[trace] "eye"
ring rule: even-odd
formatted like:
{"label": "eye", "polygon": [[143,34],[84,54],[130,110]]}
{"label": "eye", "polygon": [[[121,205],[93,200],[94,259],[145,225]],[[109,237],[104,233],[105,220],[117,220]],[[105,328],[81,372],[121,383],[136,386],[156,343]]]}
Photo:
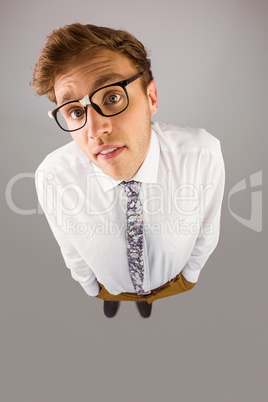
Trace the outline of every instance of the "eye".
{"label": "eye", "polygon": [[105,103],[108,104],[113,104],[119,102],[119,101],[121,98],[122,97],[118,94],[112,94],[110,95],[106,98],[106,99]]}
{"label": "eye", "polygon": [[77,119],[81,118],[84,114],[84,110],[82,109],[74,109],[70,111],[69,112],[69,117],[71,117],[73,119]]}

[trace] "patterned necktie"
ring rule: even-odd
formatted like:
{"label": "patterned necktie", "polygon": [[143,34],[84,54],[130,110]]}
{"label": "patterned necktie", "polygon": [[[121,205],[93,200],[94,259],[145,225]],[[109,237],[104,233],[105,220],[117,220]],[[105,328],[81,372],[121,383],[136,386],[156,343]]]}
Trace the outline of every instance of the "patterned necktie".
{"label": "patterned necktie", "polygon": [[127,252],[129,267],[130,276],[136,293],[145,293],[142,286],[144,277],[143,241],[143,209],[141,201],[139,197],[141,182],[130,181],[128,182],[122,182],[121,185],[123,186],[127,199],[127,208],[126,213],[127,227],[126,234]]}

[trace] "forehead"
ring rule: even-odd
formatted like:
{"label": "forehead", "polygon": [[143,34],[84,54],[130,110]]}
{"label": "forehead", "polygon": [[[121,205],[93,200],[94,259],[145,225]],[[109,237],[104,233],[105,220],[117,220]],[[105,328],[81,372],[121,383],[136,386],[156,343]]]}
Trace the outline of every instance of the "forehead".
{"label": "forehead", "polygon": [[61,104],[70,100],[83,98],[86,94],[90,94],[95,90],[104,85],[128,78],[137,72],[129,58],[117,52],[107,49],[99,49],[99,48],[85,53],[80,56],[55,78],[54,86],[57,102],[57,104]]}

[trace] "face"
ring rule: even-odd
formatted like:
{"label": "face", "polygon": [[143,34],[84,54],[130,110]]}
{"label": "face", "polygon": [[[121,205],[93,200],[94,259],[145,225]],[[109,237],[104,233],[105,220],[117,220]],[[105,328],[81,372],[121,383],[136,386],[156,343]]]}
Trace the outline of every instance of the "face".
{"label": "face", "polygon": [[[128,180],[133,177],[145,159],[150,145],[151,131],[151,117],[157,110],[157,93],[154,81],[149,84],[145,94],[140,78],[126,86],[129,98],[129,107],[119,115],[110,117],[101,116],[91,106],[87,106],[87,124],[81,129],[71,134],[74,140],[82,151],[87,155],[89,159],[107,175],[116,180]],[[85,95],[89,95],[99,88],[131,77],[138,73],[128,58],[118,53],[105,48],[100,48],[83,55],[64,72],[56,77],[54,87],[58,106],[70,100],[82,99]]]}

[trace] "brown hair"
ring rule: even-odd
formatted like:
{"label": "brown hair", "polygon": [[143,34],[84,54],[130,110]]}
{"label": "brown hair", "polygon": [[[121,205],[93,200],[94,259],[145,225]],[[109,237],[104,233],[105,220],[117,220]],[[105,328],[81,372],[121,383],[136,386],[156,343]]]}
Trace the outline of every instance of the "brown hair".
{"label": "brown hair", "polygon": [[105,46],[111,50],[119,52],[129,58],[132,62],[133,66],[137,68],[137,72],[143,73],[142,80],[142,84],[145,91],[148,84],[153,78],[151,67],[151,63],[143,44],[127,31],[119,30],[87,24],[74,23],[55,30],[51,34],[47,36],[47,41],[40,54],[33,73],[33,80],[31,85],[39,96],[46,94],[51,101],[56,103],[54,88],[55,77],[80,55],[84,52],[100,46]]}

